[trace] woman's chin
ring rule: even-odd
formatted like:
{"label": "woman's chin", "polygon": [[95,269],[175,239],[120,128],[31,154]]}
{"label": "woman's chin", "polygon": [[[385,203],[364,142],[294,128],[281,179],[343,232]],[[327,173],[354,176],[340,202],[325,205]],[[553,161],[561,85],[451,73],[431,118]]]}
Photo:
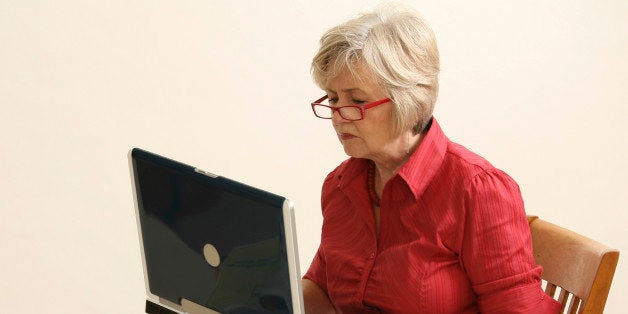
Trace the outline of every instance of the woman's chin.
{"label": "woman's chin", "polygon": [[344,144],[343,147],[345,154],[349,156],[349,157],[360,158],[365,158],[365,155],[363,150],[357,149],[351,145],[348,145]]}

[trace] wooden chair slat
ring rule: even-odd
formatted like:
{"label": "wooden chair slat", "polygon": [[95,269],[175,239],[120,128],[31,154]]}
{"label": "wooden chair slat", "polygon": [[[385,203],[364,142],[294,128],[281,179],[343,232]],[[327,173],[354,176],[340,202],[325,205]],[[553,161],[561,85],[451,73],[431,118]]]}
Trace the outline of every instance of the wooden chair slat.
{"label": "wooden chair slat", "polygon": [[567,313],[572,314],[577,314],[578,307],[580,303],[580,299],[574,295],[571,295],[571,299],[569,303],[569,307],[568,308]]}
{"label": "wooden chair slat", "polygon": [[547,287],[546,285],[545,293],[552,297],[554,297],[556,290],[556,285],[553,284],[549,282],[547,282]]}

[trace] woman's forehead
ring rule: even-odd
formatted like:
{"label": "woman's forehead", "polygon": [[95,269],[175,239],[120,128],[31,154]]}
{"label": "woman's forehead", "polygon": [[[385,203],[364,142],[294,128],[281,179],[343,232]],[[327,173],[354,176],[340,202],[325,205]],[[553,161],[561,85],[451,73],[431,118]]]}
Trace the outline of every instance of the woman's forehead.
{"label": "woman's forehead", "polygon": [[371,92],[380,88],[379,86],[373,77],[372,73],[366,66],[360,65],[355,65],[351,67],[346,66],[334,76],[327,79],[325,86],[324,85],[325,90],[336,93],[341,92],[351,93],[352,92]]}

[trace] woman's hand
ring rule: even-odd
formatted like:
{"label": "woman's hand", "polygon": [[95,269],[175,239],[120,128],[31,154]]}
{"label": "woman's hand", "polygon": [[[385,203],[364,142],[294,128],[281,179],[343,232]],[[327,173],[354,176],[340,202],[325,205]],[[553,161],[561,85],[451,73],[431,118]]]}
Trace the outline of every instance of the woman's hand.
{"label": "woman's hand", "polygon": [[334,314],[338,313],[327,295],[317,284],[312,281],[308,279],[303,279],[302,282],[305,313],[326,314]]}

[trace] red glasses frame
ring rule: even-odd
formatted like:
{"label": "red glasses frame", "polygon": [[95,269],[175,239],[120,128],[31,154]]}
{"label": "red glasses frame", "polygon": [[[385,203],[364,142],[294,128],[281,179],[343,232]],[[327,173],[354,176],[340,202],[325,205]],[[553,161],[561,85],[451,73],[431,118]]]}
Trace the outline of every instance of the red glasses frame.
{"label": "red glasses frame", "polygon": [[[332,117],[325,117],[319,116],[316,112],[316,107],[320,106],[328,108],[332,110],[332,116],[334,112],[338,112],[343,119],[352,121],[356,121],[364,119],[365,111],[369,109],[388,102],[392,99],[387,98],[369,103],[360,105],[352,105],[337,107],[333,107],[320,103],[328,98],[327,94],[319,99],[311,103],[311,106],[315,116],[322,119],[331,119]],[[361,115],[359,119],[347,118],[342,113],[342,108],[359,108]]]}

